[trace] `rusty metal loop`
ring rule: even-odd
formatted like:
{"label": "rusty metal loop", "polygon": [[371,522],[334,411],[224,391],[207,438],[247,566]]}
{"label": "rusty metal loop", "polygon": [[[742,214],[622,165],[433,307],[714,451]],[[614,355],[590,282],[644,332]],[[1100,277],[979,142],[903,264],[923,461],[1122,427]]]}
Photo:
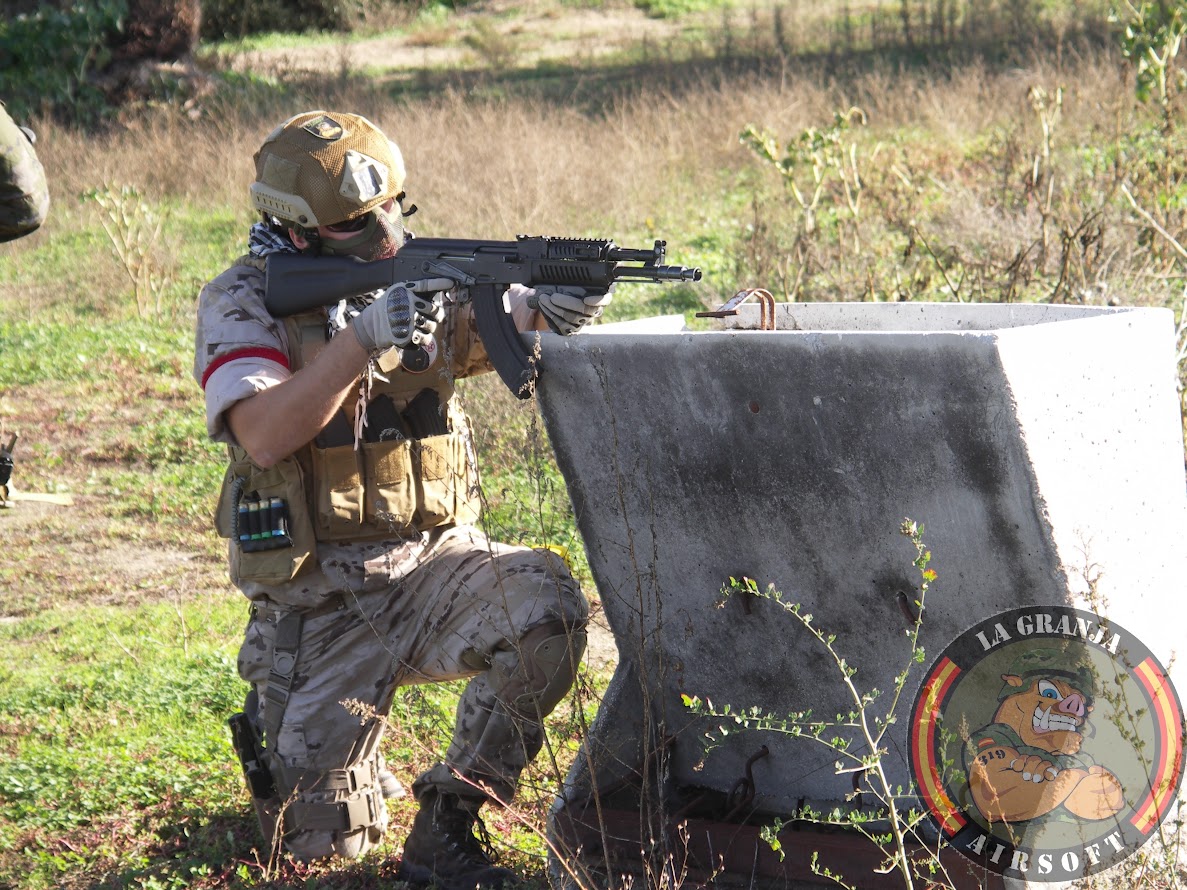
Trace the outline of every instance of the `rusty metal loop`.
{"label": "rusty metal loop", "polygon": [[756,789],[753,777],[753,766],[759,760],[769,755],[769,748],[764,744],[747,761],[745,767],[745,776],[737,781],[731,789],[726,798],[726,806],[729,808],[723,820],[728,822],[740,812],[752,804],[756,793]]}
{"label": "rusty metal loop", "polygon": [[760,329],[766,331],[772,331],[776,330],[775,313],[775,299],[769,291],[761,288],[752,288],[739,291],[717,310],[700,312],[696,313],[696,317],[702,317],[721,318],[739,315],[738,307],[753,298],[757,298],[760,302]]}
{"label": "rusty metal loop", "polygon": [[769,330],[774,331],[776,327],[775,322],[775,303],[773,295],[768,291],[764,289],[755,289],[751,292],[760,300],[760,329],[765,331]]}

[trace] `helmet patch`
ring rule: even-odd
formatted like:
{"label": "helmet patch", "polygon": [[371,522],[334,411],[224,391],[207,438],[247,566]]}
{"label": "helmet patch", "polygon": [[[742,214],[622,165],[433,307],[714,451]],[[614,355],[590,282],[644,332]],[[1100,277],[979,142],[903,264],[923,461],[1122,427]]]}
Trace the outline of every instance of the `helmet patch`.
{"label": "helmet patch", "polygon": [[317,138],[327,141],[335,141],[347,134],[345,128],[327,115],[322,114],[303,124],[301,128]]}
{"label": "helmet patch", "polygon": [[387,192],[390,175],[386,165],[359,152],[351,150],[345,154],[340,194],[360,205],[364,204]]}

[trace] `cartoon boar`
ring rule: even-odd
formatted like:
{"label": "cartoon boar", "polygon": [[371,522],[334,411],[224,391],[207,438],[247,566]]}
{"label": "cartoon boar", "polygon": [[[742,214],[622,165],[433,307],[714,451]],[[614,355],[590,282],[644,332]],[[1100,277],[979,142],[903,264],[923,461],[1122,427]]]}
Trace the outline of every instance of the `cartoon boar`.
{"label": "cartoon boar", "polygon": [[1118,778],[1081,751],[1088,714],[1092,711],[1092,674],[1085,666],[1070,670],[1058,668],[1058,653],[1044,650],[1027,654],[1016,673],[1002,674],[1003,684],[993,722],[970,734],[963,758],[973,802],[988,822],[1016,823],[1051,815],[1057,818],[1059,808],[1077,819],[1096,821],[1112,817],[1125,806],[1123,790]]}

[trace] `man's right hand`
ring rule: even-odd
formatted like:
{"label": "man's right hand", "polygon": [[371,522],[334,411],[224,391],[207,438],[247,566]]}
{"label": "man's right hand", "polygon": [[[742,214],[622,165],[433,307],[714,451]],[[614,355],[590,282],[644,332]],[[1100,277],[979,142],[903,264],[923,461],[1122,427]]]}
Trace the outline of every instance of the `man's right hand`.
{"label": "man's right hand", "polygon": [[394,284],[356,317],[351,324],[361,345],[371,353],[395,347],[402,349],[418,346],[431,338],[434,330],[444,319],[445,311],[440,293],[454,286],[452,279],[436,278]]}

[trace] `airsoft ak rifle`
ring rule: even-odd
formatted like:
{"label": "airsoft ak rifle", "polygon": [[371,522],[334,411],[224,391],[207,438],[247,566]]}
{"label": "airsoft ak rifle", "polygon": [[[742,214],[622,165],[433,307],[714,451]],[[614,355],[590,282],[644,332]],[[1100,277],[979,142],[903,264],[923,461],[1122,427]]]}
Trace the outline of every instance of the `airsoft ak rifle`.
{"label": "airsoft ak rifle", "polygon": [[308,257],[298,254],[270,254],[266,261],[265,306],[274,317],[285,317],[387,287],[395,283],[433,278],[447,278],[468,289],[479,334],[494,367],[506,385],[521,399],[530,397],[537,369],[511,318],[505,295],[510,284],[572,286],[602,291],[618,281],[699,281],[701,269],[664,264],[666,242],[657,240],[651,250],[619,247],[612,240],[519,236],[513,241],[410,238],[393,258],[369,262],[351,257]]}

